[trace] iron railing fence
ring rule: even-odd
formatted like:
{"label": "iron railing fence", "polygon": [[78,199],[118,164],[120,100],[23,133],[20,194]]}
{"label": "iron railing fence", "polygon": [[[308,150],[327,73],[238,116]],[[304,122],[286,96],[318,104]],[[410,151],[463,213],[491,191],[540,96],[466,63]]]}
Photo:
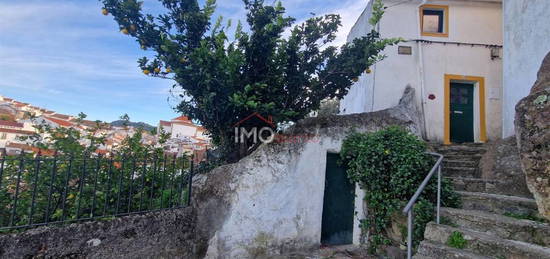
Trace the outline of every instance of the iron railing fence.
{"label": "iron railing fence", "polygon": [[427,175],[414,194],[408,202],[403,210],[403,214],[407,214],[407,259],[411,259],[413,251],[413,226],[414,220],[413,209],[416,202],[419,197],[435,173],[437,171],[437,190],[436,213],[436,223],[439,224],[440,222],[441,191],[441,168],[444,157],[443,155],[436,153],[426,152],[430,155],[437,158],[436,162]]}
{"label": "iron railing fence", "polygon": [[193,161],[183,158],[165,156],[143,157],[139,158],[122,156],[118,157],[56,156],[52,157],[31,156],[23,154],[15,157],[0,157],[0,231],[4,232],[16,229],[110,217],[142,213],[159,210],[185,207],[190,204],[193,172]]}

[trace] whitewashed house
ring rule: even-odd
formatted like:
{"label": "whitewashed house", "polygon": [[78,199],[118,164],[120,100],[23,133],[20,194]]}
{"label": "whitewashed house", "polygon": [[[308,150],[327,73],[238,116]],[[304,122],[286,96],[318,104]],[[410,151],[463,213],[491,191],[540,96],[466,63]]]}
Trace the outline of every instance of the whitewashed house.
{"label": "whitewashed house", "polygon": [[20,139],[20,137],[26,137],[30,136],[34,134],[34,129],[29,129],[29,126],[24,123],[15,122],[11,121],[6,121],[0,120],[0,148],[5,148],[11,143],[26,144],[27,142]]}
{"label": "whitewashed house", "polygon": [[[386,49],[387,58],[373,66],[370,74],[364,73],[342,101],[340,109],[342,114],[377,111],[397,105],[401,94],[408,84],[416,90],[417,103],[424,117],[425,138],[438,142],[483,142],[501,137],[502,127],[502,49],[503,41],[502,18],[502,4],[500,0],[473,0],[421,1],[385,0],[386,11],[377,29],[383,38],[402,37],[407,41]],[[372,29],[368,21],[371,16],[372,1],[365,10],[349,33],[348,40],[365,35]]]}
{"label": "whitewashed house", "polygon": [[185,153],[188,154],[195,154],[203,152],[209,148],[210,140],[206,133],[205,128],[199,125],[194,124],[187,116],[181,116],[168,121],[160,120],[158,126],[157,131],[160,135],[161,132],[170,133],[170,138],[164,146],[165,151],[176,154],[179,156]]}
{"label": "whitewashed house", "polygon": [[[377,29],[383,38],[403,37],[406,41],[386,49],[387,58],[373,66],[370,74],[364,73],[341,102],[340,113],[345,114],[382,110],[396,105],[404,88],[410,84],[416,91],[417,103],[424,118],[424,135],[426,139],[437,142],[484,142],[513,135],[514,107],[519,100],[527,95],[536,78],[537,72],[544,57],[550,50],[550,41],[544,39],[550,38],[550,1],[541,0],[394,0],[384,0],[386,11]],[[372,28],[368,21],[371,16],[372,0],[349,32],[348,41],[367,34]]]}

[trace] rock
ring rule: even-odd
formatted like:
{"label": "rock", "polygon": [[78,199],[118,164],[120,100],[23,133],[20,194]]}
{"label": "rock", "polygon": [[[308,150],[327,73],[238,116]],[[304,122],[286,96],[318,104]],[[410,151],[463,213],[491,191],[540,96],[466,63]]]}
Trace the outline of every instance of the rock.
{"label": "rock", "polygon": [[549,88],[550,86],[550,52],[544,59],[537,75],[537,80],[532,88],[530,92],[533,93],[541,91]]}
{"label": "rock", "polygon": [[[291,142],[264,144],[251,154],[238,162],[217,168],[207,174],[197,177],[193,197],[193,206],[197,208],[197,227],[209,239],[205,258],[267,258],[303,251],[316,251],[320,246],[326,160],[327,152],[339,152],[343,140],[353,131],[368,132],[379,130],[391,125],[399,125],[410,130],[414,134],[421,136],[420,118],[414,103],[414,89],[407,88],[399,106],[390,109],[369,113],[332,116],[313,118],[306,118],[287,130],[285,134],[302,137],[314,136],[314,138]],[[364,217],[362,195],[356,191],[357,197],[355,202],[357,215],[354,224],[354,242],[358,243],[360,238],[359,218]]]}
{"label": "rock", "polygon": [[517,143],[520,155],[523,170],[526,176],[528,189],[532,192],[537,203],[540,215],[550,220],[550,113],[550,52],[544,60],[541,68],[539,71],[537,80],[529,95],[521,100],[516,106],[515,128]]}
{"label": "rock", "polygon": [[487,149],[480,161],[481,179],[499,180],[498,184],[495,184],[490,192],[501,194],[517,196],[529,198],[533,197],[527,186],[525,174],[522,169],[519,153],[515,135],[507,138],[488,143],[486,145]]}
{"label": "rock", "polygon": [[93,247],[97,246],[101,244],[101,240],[96,238],[95,239],[91,239],[86,242],[88,246],[93,246]]}

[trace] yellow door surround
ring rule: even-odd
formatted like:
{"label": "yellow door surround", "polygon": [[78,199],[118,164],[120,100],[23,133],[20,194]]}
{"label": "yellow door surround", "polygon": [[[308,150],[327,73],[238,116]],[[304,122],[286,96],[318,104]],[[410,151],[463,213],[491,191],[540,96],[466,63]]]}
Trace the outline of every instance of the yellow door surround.
{"label": "yellow door surround", "polygon": [[479,140],[482,142],[486,142],[487,139],[486,134],[486,127],[485,104],[485,81],[484,77],[469,76],[459,75],[445,74],[444,79],[444,144],[451,144],[450,137],[450,89],[451,81],[466,81],[471,82],[476,84],[479,90]]}

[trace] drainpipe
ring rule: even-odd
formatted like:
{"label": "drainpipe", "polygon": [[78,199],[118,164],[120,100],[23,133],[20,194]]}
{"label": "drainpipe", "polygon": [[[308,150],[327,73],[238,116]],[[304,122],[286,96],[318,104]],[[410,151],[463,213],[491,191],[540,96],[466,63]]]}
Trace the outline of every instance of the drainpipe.
{"label": "drainpipe", "polygon": [[[425,107],[425,95],[424,72],[424,64],[422,42],[417,41],[419,65],[418,64],[418,69],[420,89],[421,108],[423,125],[424,129],[423,134],[423,138],[427,140],[428,133],[428,129],[426,124]],[[416,9],[417,17],[417,24],[418,38],[421,38],[421,28],[420,19],[421,19],[419,10],[422,5],[426,4],[427,0],[422,0],[422,2],[418,5]]]}

